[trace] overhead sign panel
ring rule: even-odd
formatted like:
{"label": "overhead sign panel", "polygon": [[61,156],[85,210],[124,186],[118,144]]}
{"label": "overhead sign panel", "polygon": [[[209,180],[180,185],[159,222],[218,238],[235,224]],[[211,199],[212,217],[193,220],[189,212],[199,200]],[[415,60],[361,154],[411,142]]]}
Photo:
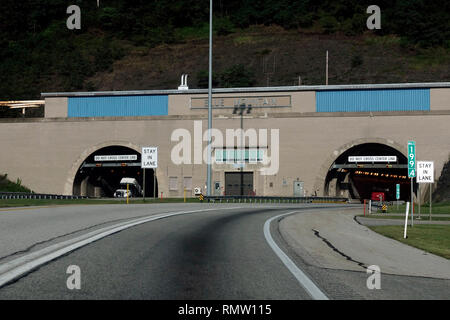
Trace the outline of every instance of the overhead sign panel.
{"label": "overhead sign panel", "polygon": [[348,158],[348,162],[396,162],[397,160],[397,156],[349,156]]}
{"label": "overhead sign panel", "polygon": [[142,149],[142,153],[141,160],[142,160],[141,164],[141,168],[157,168],[158,151],[158,147],[143,147]]}
{"label": "overhead sign panel", "polygon": [[417,183],[434,183],[434,162],[432,161],[417,161],[417,175],[416,179]]}
{"label": "overhead sign panel", "polygon": [[137,160],[137,155],[97,155],[99,156],[94,156],[94,161],[130,161]]}
{"label": "overhead sign panel", "polygon": [[[232,108],[237,107],[243,104],[246,106],[251,106],[254,108],[268,108],[287,107],[291,107],[291,96],[262,96],[240,97],[233,97],[225,96],[223,97],[216,97],[212,98],[212,108],[216,109],[225,108]],[[208,108],[208,98],[207,97],[203,98],[191,98],[191,109],[201,109]]]}

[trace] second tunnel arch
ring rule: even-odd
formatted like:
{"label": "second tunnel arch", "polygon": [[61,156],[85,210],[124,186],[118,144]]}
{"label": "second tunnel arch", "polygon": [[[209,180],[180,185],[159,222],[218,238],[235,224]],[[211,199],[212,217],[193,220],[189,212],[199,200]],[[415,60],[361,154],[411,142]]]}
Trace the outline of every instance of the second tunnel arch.
{"label": "second tunnel arch", "polygon": [[[383,139],[376,139],[375,141],[371,140],[359,141],[348,145],[334,152],[332,159],[328,163],[326,173],[323,173],[323,194],[326,196],[332,196],[347,197],[351,199],[370,199],[373,192],[384,192],[387,201],[395,200],[395,194],[396,184],[400,184],[400,200],[409,200],[411,182],[407,175],[407,158],[399,145]],[[357,163],[348,161],[350,156],[395,156],[397,161],[374,163],[363,162]],[[417,187],[415,181],[413,187],[415,193]]]}

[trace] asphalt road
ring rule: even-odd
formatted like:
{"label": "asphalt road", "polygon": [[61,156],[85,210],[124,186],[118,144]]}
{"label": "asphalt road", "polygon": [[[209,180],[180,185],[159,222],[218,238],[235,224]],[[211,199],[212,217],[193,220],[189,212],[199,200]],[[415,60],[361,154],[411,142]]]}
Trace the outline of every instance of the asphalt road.
{"label": "asphalt road", "polygon": [[[0,299],[240,299],[312,299],[310,295],[269,245],[263,233],[264,222],[275,216],[294,211],[312,210],[311,206],[244,206],[210,205],[202,207],[212,210],[170,217],[141,224],[108,236],[55,259],[0,288]],[[307,264],[286,245],[278,231],[278,224],[275,220],[271,225],[271,233],[276,243],[315,284],[331,299],[401,299],[405,298],[428,299],[449,299],[449,282],[435,279],[386,275],[383,279],[383,290],[368,290],[366,286],[367,273],[319,268]],[[73,236],[108,224],[112,220],[121,221],[146,214],[158,212],[167,212],[182,208],[200,209],[198,206],[156,207],[142,206],[130,207],[132,213],[124,212],[125,207],[91,206],[76,207],[76,211],[89,212],[91,216],[83,213],[84,220],[78,215],[76,226],[66,227],[68,233],[50,236],[52,223],[22,244],[26,253]],[[70,265],[79,266],[81,273],[81,289],[68,290],[66,283],[70,275],[65,272]],[[54,215],[57,221],[59,211],[63,209],[67,217],[74,217],[68,208],[42,210],[43,216]],[[0,261],[0,266],[23,254],[4,249],[3,257]],[[27,243],[46,237],[50,240],[34,246]],[[93,213],[98,213],[97,219],[91,217]],[[17,250],[17,245],[10,246]],[[34,219],[40,220],[38,214]]]}

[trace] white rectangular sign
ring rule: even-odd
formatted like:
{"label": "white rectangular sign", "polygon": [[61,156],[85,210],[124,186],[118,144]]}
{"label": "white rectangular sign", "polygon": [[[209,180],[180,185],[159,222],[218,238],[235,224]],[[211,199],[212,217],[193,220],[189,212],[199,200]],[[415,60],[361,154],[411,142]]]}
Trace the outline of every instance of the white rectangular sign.
{"label": "white rectangular sign", "polygon": [[137,160],[137,155],[99,155],[94,157],[94,161],[128,161]]}
{"label": "white rectangular sign", "polygon": [[416,182],[419,183],[434,183],[434,162],[432,161],[417,161],[417,169],[416,174],[417,172]]}
{"label": "white rectangular sign", "polygon": [[157,168],[158,148],[156,147],[143,147],[142,149],[141,160],[142,160],[141,164],[141,168]]}
{"label": "white rectangular sign", "polygon": [[397,161],[397,157],[395,156],[349,156],[348,158],[348,162],[395,162]]}

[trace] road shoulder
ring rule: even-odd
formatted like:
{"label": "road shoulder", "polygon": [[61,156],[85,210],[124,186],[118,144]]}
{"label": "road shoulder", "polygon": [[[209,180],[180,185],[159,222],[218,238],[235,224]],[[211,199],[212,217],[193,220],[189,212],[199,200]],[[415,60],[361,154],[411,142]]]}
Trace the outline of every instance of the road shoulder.
{"label": "road shoulder", "polygon": [[361,213],[358,209],[348,209],[328,211],[324,210],[320,211],[307,211],[287,217],[280,222],[279,229],[281,234],[291,248],[308,264],[323,268],[357,271],[365,272],[366,266],[375,265],[380,267],[382,273],[445,279],[450,279],[450,261],[446,259],[403,244],[397,241],[383,236],[358,223],[353,217]]}

